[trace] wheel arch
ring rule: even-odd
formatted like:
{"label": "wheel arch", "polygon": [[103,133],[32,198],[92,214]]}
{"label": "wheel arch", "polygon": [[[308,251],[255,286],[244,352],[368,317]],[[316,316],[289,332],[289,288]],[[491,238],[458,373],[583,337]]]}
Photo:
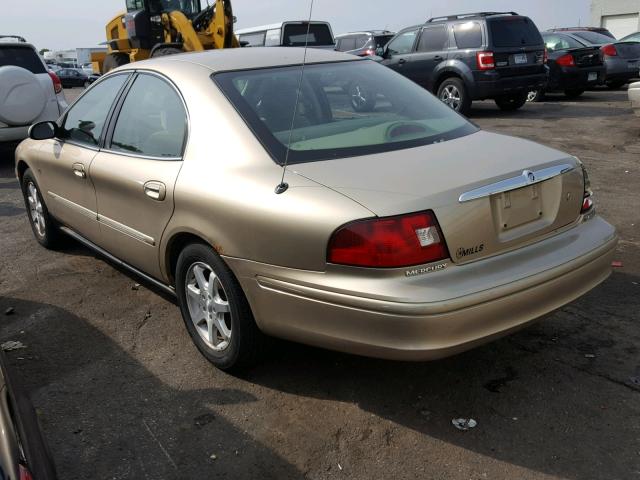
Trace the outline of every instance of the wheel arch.
{"label": "wheel arch", "polygon": [[26,161],[25,161],[21,159],[16,162],[16,173],[18,178],[21,184],[25,171],[30,168]]}
{"label": "wheel arch", "polygon": [[180,231],[172,234],[168,239],[164,249],[163,264],[161,267],[172,286],[175,282],[175,275],[178,258],[182,250],[188,245],[194,243],[200,243],[212,247],[216,252],[217,250],[201,233],[190,231]]}
{"label": "wheel arch", "polygon": [[448,78],[458,78],[462,80],[468,90],[473,82],[473,75],[470,69],[465,65],[460,62],[456,62],[453,64],[448,64],[440,70],[433,87],[433,93],[436,95],[441,84]]}

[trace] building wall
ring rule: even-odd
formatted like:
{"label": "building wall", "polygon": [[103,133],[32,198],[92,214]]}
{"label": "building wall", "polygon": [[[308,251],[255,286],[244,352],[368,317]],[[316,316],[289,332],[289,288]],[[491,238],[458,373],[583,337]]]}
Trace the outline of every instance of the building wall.
{"label": "building wall", "polygon": [[635,31],[640,31],[640,0],[592,0],[591,5],[591,13],[592,19],[591,26],[603,26],[603,17],[610,16],[630,14],[634,14],[638,15],[638,19]]}

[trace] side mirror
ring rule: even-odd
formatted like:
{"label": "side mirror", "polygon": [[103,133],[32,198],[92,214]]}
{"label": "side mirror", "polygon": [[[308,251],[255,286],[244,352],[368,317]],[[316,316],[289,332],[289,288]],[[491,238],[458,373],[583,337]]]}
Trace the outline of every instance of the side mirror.
{"label": "side mirror", "polygon": [[47,121],[34,124],[29,129],[28,133],[30,138],[34,140],[44,140],[51,139],[55,137],[58,130],[58,126],[55,122]]}

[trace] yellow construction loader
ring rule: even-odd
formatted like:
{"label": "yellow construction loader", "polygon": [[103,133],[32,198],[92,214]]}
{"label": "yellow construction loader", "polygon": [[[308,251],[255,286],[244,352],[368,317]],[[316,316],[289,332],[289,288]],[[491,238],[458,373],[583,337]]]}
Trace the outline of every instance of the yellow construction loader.
{"label": "yellow construction loader", "polygon": [[223,48],[232,48],[240,46],[233,30],[235,19],[232,11],[231,0],[217,0],[203,9],[200,0],[126,0],[127,11],[118,15],[109,22],[106,28],[108,53],[92,57],[95,72],[105,73],[119,66],[145,59],[178,53]]}

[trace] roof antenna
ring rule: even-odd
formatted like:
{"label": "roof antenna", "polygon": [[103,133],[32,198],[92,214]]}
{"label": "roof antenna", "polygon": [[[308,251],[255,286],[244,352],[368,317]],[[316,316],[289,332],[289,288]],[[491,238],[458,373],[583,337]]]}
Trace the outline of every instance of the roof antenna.
{"label": "roof antenna", "polygon": [[304,53],[302,66],[298,84],[296,100],[292,119],[290,129],[282,175],[281,182],[276,186],[275,191],[276,194],[282,194],[290,187],[284,180],[287,168],[290,151],[290,147],[292,138],[292,134],[294,127],[300,99],[303,79],[306,62],[310,30],[314,0],[311,0],[310,4],[309,19],[307,26],[307,31],[305,41]]}

